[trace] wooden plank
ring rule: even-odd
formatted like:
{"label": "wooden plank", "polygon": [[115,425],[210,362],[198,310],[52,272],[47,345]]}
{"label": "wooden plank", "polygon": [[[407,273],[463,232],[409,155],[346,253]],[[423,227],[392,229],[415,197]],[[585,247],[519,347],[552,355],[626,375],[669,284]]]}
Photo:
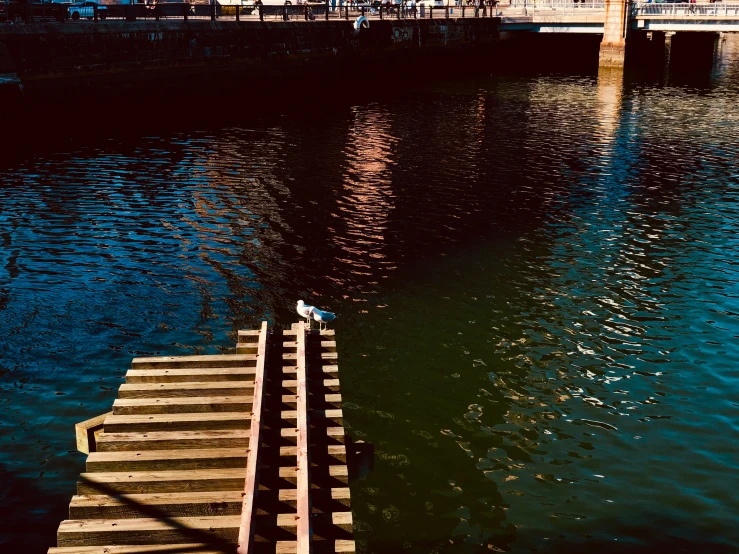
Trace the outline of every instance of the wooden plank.
{"label": "wooden plank", "polygon": [[246,476],[243,489],[244,493],[238,534],[237,549],[237,554],[247,554],[253,551],[252,544],[254,533],[253,517],[259,489],[259,468],[261,448],[261,424],[264,398],[265,372],[267,352],[267,336],[268,330],[266,320],[261,326],[258,342],[256,371],[254,385],[252,416],[252,424],[250,430],[250,443],[252,447],[246,464]]}
{"label": "wooden plank", "polygon": [[224,368],[214,367],[209,368],[163,369],[130,369],[126,375],[126,383],[132,384],[137,383],[180,382],[204,382],[227,381],[253,381],[256,369],[252,367],[246,367]]}
{"label": "wooden plank", "polygon": [[[248,429],[251,424],[251,415],[246,412],[221,412],[217,413],[152,414],[140,415],[109,415],[105,420],[105,433],[143,432],[162,431],[204,430]],[[334,417],[333,421],[338,421]]]}
{"label": "wooden plank", "polygon": [[[346,511],[350,509],[350,490],[344,486],[335,488],[315,489],[311,491],[311,503],[312,513],[325,513],[337,511]],[[260,514],[269,513],[294,513],[297,506],[298,489],[280,489],[271,491],[261,491],[258,504]]]}
{"label": "wooden plank", "polygon": [[297,498],[296,515],[290,519],[296,523],[297,554],[309,554],[313,551],[311,545],[312,525],[310,497],[310,471],[309,450],[308,399],[306,365],[305,323],[301,321],[298,326],[297,339],[297,418]]}
{"label": "wooden plank", "polygon": [[[336,422],[341,425],[343,418],[343,413],[342,409],[329,409],[325,410],[311,410],[311,424],[315,424],[318,422]],[[298,410],[283,410],[280,414],[281,419],[289,421],[297,419],[298,414]]]}
{"label": "wooden plank", "polygon": [[[308,369],[308,374],[309,380],[320,379],[338,379],[338,365],[319,365]],[[282,368],[283,374],[287,377],[294,377],[297,371],[297,366],[286,366]]]}
{"label": "wooden plank", "polygon": [[76,424],[75,429],[76,442],[77,450],[85,454],[96,451],[96,438],[103,430],[103,424],[106,417],[113,412],[109,412]]}
{"label": "wooden plank", "polygon": [[52,548],[48,550],[48,554],[223,554],[223,549],[214,549],[212,545],[191,543],[193,544],[142,545],[112,545],[80,547],[81,546],[71,547]]}
{"label": "wooden plank", "polygon": [[256,361],[256,355],[252,354],[231,354],[229,355],[208,355],[186,356],[175,356],[136,358],[132,359],[132,369],[157,369],[180,368],[215,367],[237,367],[252,364]]}
{"label": "wooden plank", "polygon": [[223,382],[193,382],[171,383],[137,383],[131,384],[125,383],[119,386],[118,399],[135,398],[161,398],[184,397],[199,397],[204,395],[215,396],[242,395],[253,395],[253,381],[225,381]]}
{"label": "wooden plank", "polygon": [[[326,488],[341,487],[348,484],[348,469],[346,465],[335,465],[331,466],[321,466],[315,467],[310,470],[312,476],[311,481],[311,486],[316,487],[320,486]],[[294,467],[279,467],[279,477],[286,483],[297,485],[297,480],[298,468]]]}
{"label": "wooden plank", "polygon": [[250,434],[248,430],[239,429],[235,430],[190,431],[179,431],[167,432],[161,431],[141,433],[101,433],[98,437],[98,451],[103,452],[142,450],[190,449],[248,447]]}
{"label": "wooden plank", "polygon": [[[352,522],[352,514],[348,511],[343,511],[314,515],[311,519],[327,524],[332,525],[345,530],[351,530]],[[300,519],[296,518],[295,514],[289,513],[287,514],[277,514],[273,521],[275,526],[285,529],[296,529],[298,541],[298,553],[301,547],[300,538]]]}
{"label": "wooden plank", "polygon": [[[91,453],[87,458],[86,467],[87,472],[149,471],[157,471],[230,468],[244,468],[247,460],[248,448],[225,448],[221,449],[192,449],[170,450],[147,450]],[[342,453],[338,453],[334,456],[340,457]]]}
{"label": "wooden plank", "polygon": [[[323,441],[332,444],[345,444],[345,432],[343,427],[327,427],[316,431],[318,436],[322,437]],[[299,431],[294,428],[284,428],[280,430],[280,435],[283,440],[293,444],[297,444],[299,436]]]}
{"label": "wooden plank", "polygon": [[145,399],[115,399],[113,406],[113,415],[141,414],[186,413],[237,412],[251,412],[252,402],[252,395],[247,396],[225,396],[215,397],[211,396]]}
{"label": "wooden plank", "polygon": [[[315,387],[314,393],[317,392],[324,392],[328,391],[333,392],[338,392],[340,389],[340,383],[338,379],[324,379],[324,380],[317,382],[313,380]],[[298,385],[298,380],[284,380],[281,382],[283,389],[294,393]]]}
{"label": "wooden plank", "polygon": [[[355,553],[355,545],[353,540],[336,540],[330,542],[334,544],[327,544],[321,548],[320,552],[342,554]],[[277,541],[275,544],[274,554],[295,554],[297,550],[297,545],[295,541]]]}
{"label": "wooden plank", "polygon": [[72,498],[69,509],[70,519],[110,519],[152,517],[186,517],[228,515],[241,515],[242,495],[240,490],[235,491],[201,492],[185,492],[150,494],[127,494],[114,496],[106,495],[77,495]]}
{"label": "wooden plank", "polygon": [[211,516],[213,517],[154,518],[144,518],[109,520],[66,520],[61,523],[57,534],[59,546],[97,546],[120,543],[132,545],[161,544],[191,540],[195,537],[205,538],[211,546],[220,543],[224,546],[234,543],[238,535],[240,516]]}
{"label": "wooden plank", "polygon": [[101,494],[105,495],[124,494],[151,494],[163,492],[196,492],[242,490],[244,481],[244,467],[209,470],[161,471],[87,473],[81,474],[77,489],[79,495],[92,495]]}
{"label": "wooden plank", "polygon": [[[336,465],[345,464],[347,457],[346,446],[343,444],[329,444],[328,446],[322,445],[312,446],[310,452],[311,465],[321,464],[330,465]],[[280,464],[294,466],[297,462],[297,446],[280,446],[279,450]]]}

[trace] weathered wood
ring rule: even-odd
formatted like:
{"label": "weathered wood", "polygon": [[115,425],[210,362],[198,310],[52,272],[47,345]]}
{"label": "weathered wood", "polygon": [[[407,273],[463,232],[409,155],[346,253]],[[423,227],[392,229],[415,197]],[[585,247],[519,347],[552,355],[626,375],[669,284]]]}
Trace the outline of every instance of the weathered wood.
{"label": "weathered wood", "polygon": [[216,549],[206,544],[203,543],[199,544],[176,544],[154,545],[112,545],[79,547],[81,546],[70,547],[52,548],[48,550],[48,554],[224,554],[224,549]]}
{"label": "weathered wood", "polygon": [[194,492],[217,491],[242,490],[245,476],[244,468],[225,468],[213,470],[162,471],[87,473],[81,474],[77,489],[79,495],[90,495],[101,494],[105,495],[124,494],[150,494],[164,492]]}
{"label": "weathered wood", "polygon": [[161,398],[184,397],[200,397],[204,395],[215,396],[242,395],[253,395],[253,381],[224,381],[222,382],[193,382],[171,383],[144,383],[124,384],[120,385],[118,395],[119,399],[136,398]]}
{"label": "weathered wood", "polygon": [[103,424],[107,416],[113,412],[108,413],[86,420],[75,425],[76,446],[78,451],[87,454],[96,450],[96,438],[103,430]]}
{"label": "weathered wood", "polygon": [[[311,487],[317,487],[330,488],[341,487],[348,484],[348,470],[346,465],[337,465],[335,466],[326,466],[312,467],[310,470],[311,479],[310,477]],[[279,467],[279,477],[286,483],[293,485],[297,485],[297,478],[298,468],[294,467]]]}
{"label": "weathered wood", "polygon": [[143,399],[115,399],[113,406],[113,415],[142,414],[189,413],[234,412],[251,412],[252,402],[252,395],[246,396],[231,396],[215,397],[211,396],[193,397]]}
{"label": "weathered wood", "polygon": [[236,542],[240,516],[215,516],[217,517],[169,518],[144,518],[109,520],[68,520],[61,523],[58,532],[58,545],[63,546],[96,546],[120,543],[136,545],[184,542],[198,538],[209,544],[220,542],[224,545]]}
{"label": "weathered wood", "polygon": [[[163,471],[201,469],[242,468],[246,466],[248,448],[224,448],[222,449],[192,449],[170,450],[144,450],[134,451],[100,452],[93,453],[87,458],[86,467],[87,472],[147,471]],[[342,453],[336,453],[335,457],[340,457]]]}
{"label": "weathered wood", "polygon": [[[355,552],[354,540],[336,540],[334,541],[323,541],[318,545],[320,549],[319,551],[321,554],[328,553],[326,554],[332,553],[343,554]],[[295,541],[277,541],[275,547],[274,554],[295,554],[297,551],[297,545]]]}
{"label": "weathered wood", "polygon": [[209,355],[187,356],[174,356],[139,358],[132,359],[132,369],[158,369],[181,368],[233,367],[238,367],[255,363],[256,357],[254,354],[233,354],[229,355]]}
{"label": "weathered wood", "polygon": [[111,433],[165,431],[200,430],[248,429],[251,424],[251,415],[246,412],[222,412],[218,413],[194,413],[172,414],[124,415],[109,415],[105,420],[105,433]]}
{"label": "weathered wood", "polygon": [[158,369],[130,369],[126,375],[126,383],[132,384],[137,383],[189,382],[245,381],[253,381],[256,367],[215,368]]}
{"label": "weathered wood", "polygon": [[[348,488],[342,487],[335,488],[315,489],[311,491],[311,505],[312,513],[326,513],[342,511],[347,511],[350,507],[350,492]],[[295,513],[297,506],[298,489],[280,489],[271,491],[267,490],[260,492],[258,510],[259,514],[274,513]]]}
{"label": "weathered wood", "polygon": [[241,515],[242,495],[240,490],[235,491],[205,492],[187,492],[148,494],[127,494],[115,496],[105,495],[90,495],[74,496],[70,504],[70,519],[108,519],[154,517],[194,517],[224,515]]}
{"label": "weathered wood", "polygon": [[297,339],[297,384],[296,388],[297,400],[297,490],[296,513],[294,517],[289,519],[296,523],[297,543],[297,554],[310,554],[312,550],[311,546],[312,524],[310,498],[310,471],[309,450],[308,399],[306,363],[305,324],[301,321],[298,326]]}
{"label": "weathered wood", "polygon": [[103,452],[144,450],[189,449],[249,447],[249,430],[240,430],[182,431],[165,432],[161,431],[142,433],[101,433],[98,437],[98,451]]}
{"label": "weathered wood", "polygon": [[[314,394],[317,392],[337,392],[339,389],[339,379],[326,379],[319,382],[313,381],[314,387]],[[298,380],[282,380],[282,388],[290,392],[295,393],[298,385]]]}
{"label": "weathered wood", "polygon": [[[312,464],[339,465],[346,463],[347,457],[346,447],[341,443],[336,445],[319,445],[311,447],[310,458]],[[281,446],[279,449],[280,465],[286,465],[295,466],[297,463],[297,446]]]}
{"label": "weathered wood", "polygon": [[135,359],[110,413],[102,422],[105,431],[98,435],[99,450],[88,455],[87,472],[81,475],[77,494],[70,504],[70,519],[59,526],[59,548],[51,549],[50,554],[131,554],[148,552],[170,554],[260,553],[354,552],[348,470],[339,386],[335,336],[333,331],[307,330],[301,321],[270,344],[280,350],[271,367],[276,373],[266,376],[269,337],[266,322],[259,331],[238,332],[237,355],[159,357]]}
{"label": "weathered wood", "polygon": [[[319,421],[322,423],[329,422],[337,422],[341,424],[343,417],[343,411],[340,409],[329,409],[327,410],[311,410],[310,414],[311,424],[313,425]],[[292,420],[296,420],[298,416],[298,410],[285,410],[280,412],[280,417],[285,420],[291,421]]]}
{"label": "weathered wood", "polygon": [[[338,377],[338,365],[320,365],[309,369],[308,370],[309,381],[314,378],[337,379]],[[297,370],[296,366],[286,366],[282,369],[286,377],[293,377]]]}
{"label": "weathered wood", "polygon": [[254,534],[254,528],[252,522],[256,500],[258,496],[259,486],[259,467],[261,438],[260,438],[262,414],[264,397],[265,369],[267,350],[266,344],[267,338],[267,322],[263,321],[258,341],[257,360],[257,367],[254,384],[254,394],[250,440],[252,447],[247,461],[242,508],[238,534],[238,554],[249,554]]}
{"label": "weathered wood", "polygon": [[[345,433],[343,427],[328,427],[321,430],[321,436],[324,437],[327,442],[331,444],[344,444],[345,440]],[[280,433],[283,440],[292,444],[296,444],[299,436],[297,429],[291,428],[283,428]]]}

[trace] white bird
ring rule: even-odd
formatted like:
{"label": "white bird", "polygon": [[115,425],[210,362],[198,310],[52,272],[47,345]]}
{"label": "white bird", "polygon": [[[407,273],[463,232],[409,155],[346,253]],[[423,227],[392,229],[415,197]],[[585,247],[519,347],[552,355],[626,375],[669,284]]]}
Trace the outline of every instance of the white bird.
{"label": "white bird", "polygon": [[333,312],[323,311],[313,306],[311,312],[313,317],[319,324],[319,328],[323,329],[327,329],[327,323],[333,321],[337,317]]}
{"label": "white bird", "polygon": [[314,309],[316,309],[312,306],[306,305],[303,300],[298,300],[296,310],[301,317],[306,318],[308,328],[310,329],[310,318]]}

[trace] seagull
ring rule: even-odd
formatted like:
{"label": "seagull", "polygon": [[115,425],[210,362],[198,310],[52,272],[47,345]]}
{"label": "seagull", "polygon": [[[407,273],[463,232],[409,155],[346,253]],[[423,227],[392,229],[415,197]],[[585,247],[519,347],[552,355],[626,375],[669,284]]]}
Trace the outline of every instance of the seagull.
{"label": "seagull", "polygon": [[301,317],[306,318],[308,327],[310,330],[310,318],[314,309],[316,309],[312,306],[306,305],[303,300],[298,300],[296,310]]}
{"label": "seagull", "polygon": [[[312,306],[311,312],[315,320],[319,323],[319,327],[322,330],[327,328],[327,323],[332,321],[337,318],[333,312],[323,311]],[[322,323],[325,326],[321,326]]]}

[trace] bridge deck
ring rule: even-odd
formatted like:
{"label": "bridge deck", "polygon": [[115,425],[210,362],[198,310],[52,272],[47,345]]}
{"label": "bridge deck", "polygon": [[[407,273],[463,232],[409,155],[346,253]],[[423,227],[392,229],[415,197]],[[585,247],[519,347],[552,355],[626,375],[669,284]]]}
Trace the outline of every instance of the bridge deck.
{"label": "bridge deck", "polygon": [[354,552],[354,545],[334,331],[307,331],[303,322],[289,330],[268,332],[266,321],[258,331],[240,331],[235,355],[135,358],[97,440],[95,451],[91,451],[70,505],[69,518],[59,525],[57,547],[49,549],[49,554],[81,554],[271,552]]}

